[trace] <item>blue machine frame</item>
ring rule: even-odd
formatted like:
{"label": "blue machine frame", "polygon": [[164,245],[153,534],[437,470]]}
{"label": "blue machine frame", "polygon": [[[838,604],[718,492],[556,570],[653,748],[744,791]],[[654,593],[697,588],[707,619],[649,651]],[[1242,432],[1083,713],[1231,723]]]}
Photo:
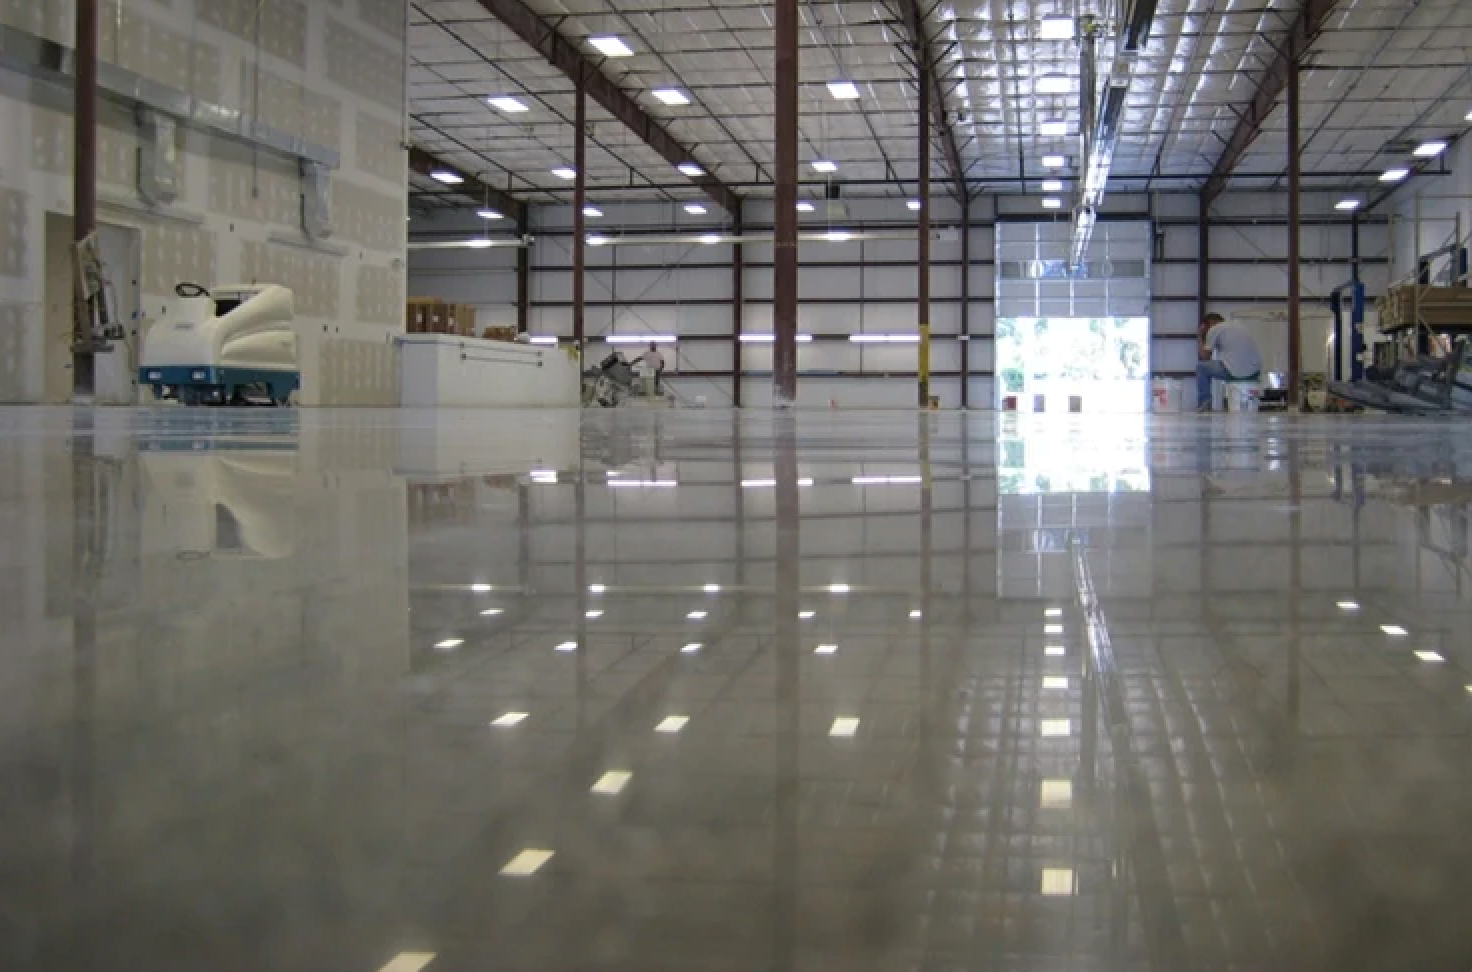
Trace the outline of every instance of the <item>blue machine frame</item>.
{"label": "blue machine frame", "polygon": [[274,404],[288,404],[291,393],[300,389],[300,373],[296,371],[227,367],[174,365],[142,368],[139,373],[139,384],[151,387],[156,397],[165,398],[165,388],[173,389],[173,396],[186,404],[230,404],[237,395],[252,387],[266,387]]}
{"label": "blue machine frame", "polygon": [[1349,336],[1351,353],[1351,381],[1361,381],[1365,377],[1362,356],[1365,349],[1363,329],[1366,307],[1365,288],[1359,280],[1352,280],[1332,289],[1328,300],[1334,319],[1335,352],[1332,373],[1332,381],[1344,381],[1342,348],[1345,340],[1343,293],[1349,291],[1351,298]]}

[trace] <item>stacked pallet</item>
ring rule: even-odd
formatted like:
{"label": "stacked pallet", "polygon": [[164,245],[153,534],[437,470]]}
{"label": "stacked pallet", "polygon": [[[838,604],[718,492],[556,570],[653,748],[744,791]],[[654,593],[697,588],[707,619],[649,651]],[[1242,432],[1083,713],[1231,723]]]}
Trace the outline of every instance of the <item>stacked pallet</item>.
{"label": "stacked pallet", "polygon": [[1434,332],[1472,331],[1472,288],[1431,286],[1412,284],[1401,284],[1390,288],[1377,302],[1379,313],[1379,329],[1384,332],[1392,332],[1414,327],[1418,319]]}
{"label": "stacked pallet", "polygon": [[410,333],[434,333],[476,336],[475,324],[476,310],[472,305],[454,304],[436,298],[412,298],[407,301],[406,318],[406,330]]}

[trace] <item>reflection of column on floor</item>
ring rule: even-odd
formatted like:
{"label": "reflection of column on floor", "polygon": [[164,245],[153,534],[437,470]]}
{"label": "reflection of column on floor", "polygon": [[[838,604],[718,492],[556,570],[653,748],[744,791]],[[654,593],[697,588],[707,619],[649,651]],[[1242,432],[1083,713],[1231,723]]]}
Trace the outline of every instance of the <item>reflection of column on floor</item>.
{"label": "reflection of column on floor", "polygon": [[775,614],[773,637],[775,668],[774,835],[773,844],[773,970],[791,969],[796,961],[798,852],[800,701],[800,657],[798,639],[799,586],[801,582],[800,543],[800,513],[797,474],[795,417],[790,413],[778,415],[775,441],[776,517]]}

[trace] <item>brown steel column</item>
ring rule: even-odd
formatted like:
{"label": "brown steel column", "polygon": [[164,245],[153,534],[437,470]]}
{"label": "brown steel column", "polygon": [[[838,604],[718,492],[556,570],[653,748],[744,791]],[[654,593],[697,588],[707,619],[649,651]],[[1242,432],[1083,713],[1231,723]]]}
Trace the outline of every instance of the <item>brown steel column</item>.
{"label": "brown steel column", "polygon": [[585,336],[585,291],[584,286],[585,254],[586,154],[586,98],[580,70],[575,89],[574,181],[573,248],[573,333],[579,361],[583,359]]}
{"label": "brown steel column", "polygon": [[[73,240],[79,242],[93,234],[96,221],[97,108],[98,0],[76,0],[74,121]],[[74,333],[78,343],[91,338],[90,326],[84,327],[85,317],[79,310],[74,316]],[[74,280],[81,280],[81,275],[74,272]]]}
{"label": "brown steel column", "polygon": [[796,350],[798,285],[797,203],[798,67],[798,0],[776,0],[774,29],[775,35],[775,182],[773,310],[774,339],[773,348],[773,403],[779,407],[795,404],[797,371]]}
{"label": "brown steel column", "polygon": [[530,244],[527,240],[529,233],[529,210],[524,210],[517,222],[517,235],[523,241],[517,252],[516,278],[517,328],[519,333],[525,333],[529,326]]}
{"label": "brown steel column", "polygon": [[960,370],[961,374],[960,407],[964,409],[969,407],[969,380],[970,362],[969,358],[970,338],[969,313],[970,291],[969,277],[970,263],[970,212],[969,199],[963,182],[959,187],[962,207],[961,224],[961,273],[960,294],[961,298],[960,319]]}
{"label": "brown steel column", "polygon": [[1300,254],[1301,198],[1300,94],[1298,52],[1293,50],[1289,70],[1287,101],[1288,112],[1289,186],[1289,229],[1288,250],[1289,272],[1288,399],[1290,407],[1299,405],[1301,350],[1301,263]]}
{"label": "brown steel column", "polygon": [[[1203,192],[1198,195],[1198,281],[1197,320],[1198,328],[1209,312],[1210,256],[1210,243],[1209,214],[1211,204],[1210,197]],[[1201,343],[1198,339],[1198,354]]]}
{"label": "brown steel column", "polygon": [[732,217],[732,233],[735,240],[732,250],[732,343],[731,347],[732,361],[732,402],[735,407],[742,407],[742,352],[741,337],[743,330],[743,281],[744,271],[742,234],[744,230],[741,207],[739,203]]}
{"label": "brown steel column", "polygon": [[918,355],[918,403],[920,408],[928,408],[930,398],[930,119],[931,78],[929,64],[923,57],[919,69],[918,143],[919,195],[920,209],[917,235],[918,251],[917,316],[919,338]]}

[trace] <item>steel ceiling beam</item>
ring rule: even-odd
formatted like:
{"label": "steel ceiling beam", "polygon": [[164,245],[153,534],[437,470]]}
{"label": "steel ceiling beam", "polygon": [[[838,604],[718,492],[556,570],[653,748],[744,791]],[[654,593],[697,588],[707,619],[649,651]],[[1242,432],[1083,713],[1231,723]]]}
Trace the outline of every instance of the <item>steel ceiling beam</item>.
{"label": "steel ceiling beam", "polygon": [[947,122],[943,97],[934,70],[925,70],[923,66],[936,63],[930,53],[930,42],[924,32],[922,15],[917,0],[897,0],[902,21],[910,39],[918,73],[917,83],[929,85],[929,105],[933,130],[940,140],[943,154],[955,184],[958,199],[964,203],[969,197],[965,176],[965,168],[960,155],[954,131]]}
{"label": "steel ceiling beam", "polygon": [[[480,6],[540,54],[574,84],[582,83],[587,96],[628,128],[642,141],[674,167],[695,160],[693,153],[650,116],[571,41],[563,36],[520,0],[477,0]],[[710,199],[729,213],[736,213],[740,204],[739,196],[717,178],[707,173],[690,179],[691,184],[701,189]]]}
{"label": "steel ceiling beam", "polygon": [[1280,97],[1288,86],[1291,67],[1299,61],[1320,33],[1339,0],[1303,0],[1300,10],[1283,41],[1278,46],[1278,52],[1260,80],[1256,91],[1246,110],[1239,118],[1236,126],[1203,189],[1203,193],[1209,203],[1224,191],[1233,172],[1258,136]]}
{"label": "steel ceiling beam", "polygon": [[525,220],[525,203],[485,183],[474,175],[453,164],[445,162],[434,155],[416,146],[409,146],[409,170],[430,178],[435,170],[448,170],[460,176],[464,181],[454,186],[445,185],[446,190],[482,205],[490,206],[521,225]]}

